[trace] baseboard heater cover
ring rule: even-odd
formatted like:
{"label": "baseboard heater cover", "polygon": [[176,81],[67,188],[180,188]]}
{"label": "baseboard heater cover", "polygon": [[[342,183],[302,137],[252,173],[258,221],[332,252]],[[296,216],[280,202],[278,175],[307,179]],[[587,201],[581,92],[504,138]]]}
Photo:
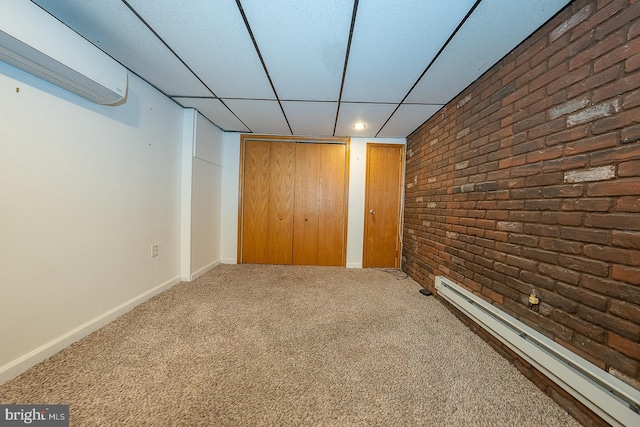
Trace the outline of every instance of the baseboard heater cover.
{"label": "baseboard heater cover", "polygon": [[615,426],[640,426],[640,392],[612,375],[572,352],[535,330],[457,284],[442,276],[436,276],[435,286],[440,296],[481,326],[517,354],[606,421]]}

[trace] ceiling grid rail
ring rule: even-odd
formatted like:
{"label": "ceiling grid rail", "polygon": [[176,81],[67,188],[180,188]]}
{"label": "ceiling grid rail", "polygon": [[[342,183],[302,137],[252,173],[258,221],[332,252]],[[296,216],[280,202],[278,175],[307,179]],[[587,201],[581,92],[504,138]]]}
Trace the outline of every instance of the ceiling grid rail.
{"label": "ceiling grid rail", "polygon": [[448,38],[417,79],[387,119],[376,133],[375,136],[376,138],[392,118],[411,93],[442,53],[475,10],[481,2],[483,0],[477,0]]}
{"label": "ceiling grid rail", "polygon": [[[181,57],[175,51],[153,28],[128,2],[127,0],[121,0],[124,5],[129,9],[144,26],[148,28],[151,33],[183,64],[186,68],[213,96],[216,99],[251,132],[250,127],[246,125],[226,103],[215,94],[215,93]],[[219,126],[208,118],[216,127],[225,130],[220,126]],[[172,99],[171,95],[165,94],[168,98]]]}

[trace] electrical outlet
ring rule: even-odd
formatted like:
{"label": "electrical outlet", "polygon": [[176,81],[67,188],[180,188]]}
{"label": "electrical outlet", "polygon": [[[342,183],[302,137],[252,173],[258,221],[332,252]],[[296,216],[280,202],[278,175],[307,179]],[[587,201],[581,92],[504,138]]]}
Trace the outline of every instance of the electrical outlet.
{"label": "electrical outlet", "polygon": [[157,257],[158,257],[159,247],[159,245],[157,244],[153,244],[151,250],[151,254],[152,258]]}

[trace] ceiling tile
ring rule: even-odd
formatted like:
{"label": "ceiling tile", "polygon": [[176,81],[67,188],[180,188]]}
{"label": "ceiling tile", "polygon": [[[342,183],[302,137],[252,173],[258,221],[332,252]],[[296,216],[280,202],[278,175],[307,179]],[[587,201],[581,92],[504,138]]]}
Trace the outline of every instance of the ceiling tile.
{"label": "ceiling tile", "polygon": [[214,124],[223,130],[227,131],[248,132],[249,130],[228,108],[223,105],[221,101],[215,98],[196,98],[174,97],[173,99],[185,108],[195,108],[204,116]]}
{"label": "ceiling tile", "polygon": [[393,102],[400,102],[420,76],[441,47],[472,6],[475,0],[444,1],[440,0],[396,0],[392,2],[386,1],[367,1],[359,3],[342,100],[346,101]]}
{"label": "ceiling tile", "polygon": [[[335,136],[374,137],[397,106],[396,104],[351,103],[341,103],[338,121],[336,128]],[[352,126],[357,122],[364,122],[367,127],[363,130],[359,131],[355,131]]]}
{"label": "ceiling tile", "polygon": [[483,0],[440,56],[407,98],[407,102],[442,104],[448,102],[543,24],[568,2],[567,0],[532,0],[524,1],[502,0]]}
{"label": "ceiling tile", "polygon": [[234,0],[216,0],[163,1],[127,0],[131,5],[154,29],[169,45],[213,91],[218,98],[248,98],[275,99],[275,97],[240,13]]}
{"label": "ceiling tile", "polygon": [[295,101],[283,101],[282,104],[293,131],[293,135],[332,136],[337,112],[337,102],[317,102]]}
{"label": "ceiling tile", "polygon": [[278,102],[266,100],[253,100],[225,99],[224,101],[229,107],[253,132],[269,134],[290,135],[291,133]]}
{"label": "ceiling tile", "polygon": [[186,96],[211,96],[211,93],[165,45],[120,1],[93,1],[59,0],[55,1],[35,0],[34,2],[65,23],[88,40],[109,54],[118,61],[153,85],[167,95],[178,94]]}
{"label": "ceiling tile", "polygon": [[377,136],[380,137],[405,137],[411,133],[429,118],[442,108],[443,105],[402,104],[386,124],[380,131]]}
{"label": "ceiling tile", "polygon": [[334,0],[273,0],[269,1],[257,0],[243,0],[242,5],[280,100],[305,100],[338,101],[354,1]]}

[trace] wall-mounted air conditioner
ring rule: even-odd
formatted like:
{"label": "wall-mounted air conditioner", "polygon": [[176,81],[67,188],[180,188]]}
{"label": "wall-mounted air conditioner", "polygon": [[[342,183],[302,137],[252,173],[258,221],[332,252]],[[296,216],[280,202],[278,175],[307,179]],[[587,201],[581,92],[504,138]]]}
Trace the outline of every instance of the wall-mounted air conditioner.
{"label": "wall-mounted air conditioner", "polygon": [[27,0],[0,0],[0,60],[99,104],[114,104],[124,100],[127,90],[127,70],[113,59],[35,4]]}

